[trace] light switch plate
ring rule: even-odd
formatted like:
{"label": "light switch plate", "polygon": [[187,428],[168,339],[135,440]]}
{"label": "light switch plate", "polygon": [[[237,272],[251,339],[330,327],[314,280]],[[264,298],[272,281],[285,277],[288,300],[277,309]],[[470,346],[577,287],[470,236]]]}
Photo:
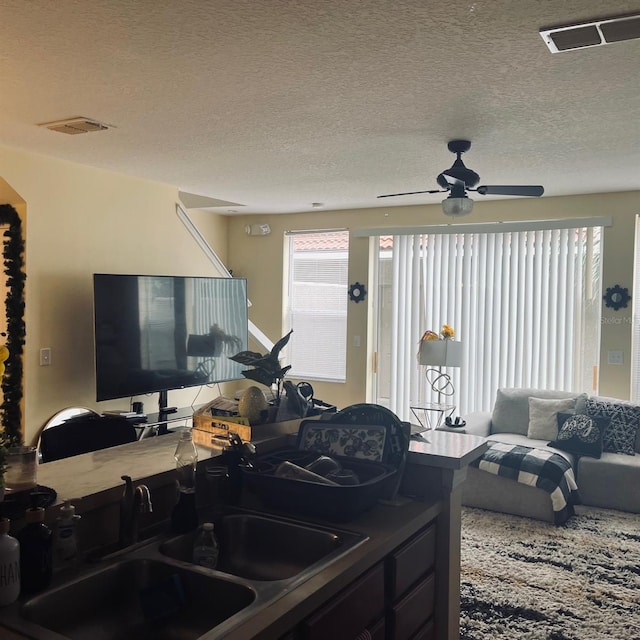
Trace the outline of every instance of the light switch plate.
{"label": "light switch plate", "polygon": [[613,365],[622,365],[624,362],[623,351],[614,350],[616,351],[608,351],[608,364]]}

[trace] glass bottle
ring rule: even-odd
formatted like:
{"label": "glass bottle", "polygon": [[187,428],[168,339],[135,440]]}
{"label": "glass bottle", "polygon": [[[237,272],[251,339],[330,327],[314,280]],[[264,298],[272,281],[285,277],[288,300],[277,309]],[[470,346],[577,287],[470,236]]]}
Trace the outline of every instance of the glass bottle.
{"label": "glass bottle", "polygon": [[178,491],[177,502],[171,513],[171,532],[181,534],[193,531],[198,525],[198,518],[196,504],[196,484],[197,450],[193,442],[191,430],[187,429],[182,432],[174,455],[176,463]]}
{"label": "glass bottle", "polygon": [[26,594],[36,593],[45,589],[49,586],[52,578],[52,530],[44,523],[45,511],[42,507],[31,507],[25,511],[26,525],[16,534],[20,545],[21,593]]}
{"label": "glass bottle", "polygon": [[192,438],[192,433],[190,429],[185,429],[181,434],[174,456],[176,464],[178,483],[180,492],[189,493],[195,493],[196,483],[196,472],[198,457],[197,450]]}

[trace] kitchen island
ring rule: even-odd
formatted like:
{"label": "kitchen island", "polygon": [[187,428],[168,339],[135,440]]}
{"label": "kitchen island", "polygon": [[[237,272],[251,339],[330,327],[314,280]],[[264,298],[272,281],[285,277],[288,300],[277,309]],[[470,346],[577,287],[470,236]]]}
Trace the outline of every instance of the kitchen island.
{"label": "kitchen island", "polygon": [[[467,465],[482,453],[486,445],[482,438],[443,432],[430,432],[425,435],[430,442],[412,441],[400,497],[392,503],[379,504],[352,521],[337,526],[368,536],[367,540],[254,615],[245,619],[224,636],[230,640],[261,639],[265,640],[329,638],[350,640],[365,630],[374,638],[433,638],[453,640],[459,637],[459,611],[460,483],[464,480]],[[173,457],[178,435],[171,434],[43,465],[38,469],[38,483],[56,489],[58,500],[70,499],[83,517],[80,534],[87,549],[108,545],[117,540],[118,509],[122,490],[121,475],[131,475],[135,483],[144,482],[152,492],[156,522],[148,522],[149,528],[165,519],[175,498]],[[199,467],[203,468],[214,461],[220,451],[201,447]],[[278,442],[257,442],[258,449],[279,446]],[[58,510],[56,504],[48,510],[48,519],[53,522]],[[214,629],[203,637],[218,638]]]}

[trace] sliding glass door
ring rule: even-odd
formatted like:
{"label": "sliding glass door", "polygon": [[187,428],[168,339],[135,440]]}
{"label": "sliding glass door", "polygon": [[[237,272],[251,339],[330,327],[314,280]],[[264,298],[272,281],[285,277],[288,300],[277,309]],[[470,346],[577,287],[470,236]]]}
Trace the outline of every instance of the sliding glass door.
{"label": "sliding glass door", "polygon": [[491,409],[498,387],[527,387],[593,391],[599,351],[601,293],[600,270],[601,227],[559,228],[536,228],[494,232],[509,225],[491,225],[491,232],[455,233],[437,226],[436,232],[413,235],[378,236],[376,242],[377,255],[375,296],[377,369],[375,379],[375,401],[388,407],[405,420],[411,419],[410,406],[438,400],[425,379],[425,367],[417,364],[418,341],[426,330],[439,331],[444,323],[453,326],[464,353],[461,368],[442,368],[454,380],[456,415]]}

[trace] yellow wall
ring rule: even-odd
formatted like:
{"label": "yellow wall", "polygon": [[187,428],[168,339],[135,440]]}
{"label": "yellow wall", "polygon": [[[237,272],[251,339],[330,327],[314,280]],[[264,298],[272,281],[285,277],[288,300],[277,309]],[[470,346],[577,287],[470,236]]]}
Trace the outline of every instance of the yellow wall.
{"label": "yellow wall", "polygon": [[[411,226],[448,223],[451,219],[444,217],[439,203],[425,206],[394,207],[352,211],[337,211],[284,215],[266,215],[231,218],[229,224],[229,255],[233,256],[235,275],[247,277],[251,302],[250,317],[273,341],[281,336],[282,274],[283,234],[288,230],[335,228],[351,229],[390,226]],[[477,196],[472,216],[459,220],[463,223],[505,220],[527,220],[572,217],[611,216],[614,225],[604,231],[603,288],[619,284],[632,290],[635,215],[640,212],[640,192],[619,193],[536,199],[519,199],[484,201]],[[615,312],[603,306],[599,390],[600,394],[623,398],[629,398],[630,382],[631,325],[632,307]],[[341,406],[366,401],[366,378],[371,357],[367,349],[367,305],[349,302],[348,314],[347,382],[343,384],[331,383],[313,383],[317,397]],[[368,275],[369,245],[367,238],[352,238],[350,245],[349,283],[360,282],[370,287]],[[271,226],[271,234],[267,236],[247,236],[244,231],[245,224],[266,223]],[[621,350],[624,354],[624,366],[607,364],[607,350]],[[354,347],[354,336],[361,336],[361,348]]]}
{"label": "yellow wall", "polygon": [[[97,272],[215,275],[215,271],[176,216],[177,187],[144,180],[0,147],[0,176],[26,203],[20,213],[28,217],[26,240],[27,250],[25,378],[25,406],[26,442],[31,442],[50,415],[66,406],[79,405],[99,409],[122,408],[122,401],[95,402],[92,331],[91,274]],[[348,228],[434,224],[447,223],[438,205],[280,215],[227,217],[205,212],[190,211],[191,218],[234,274],[248,279],[251,319],[274,341],[281,336],[283,232],[289,229]],[[488,201],[477,197],[471,221],[520,220],[574,216],[611,216],[615,224],[604,233],[604,286],[632,286],[634,217],[640,210],[640,192],[575,197]],[[629,395],[631,334],[631,308],[616,312],[603,308],[600,393],[625,398]],[[341,406],[366,400],[367,350],[367,304],[349,303],[347,369],[346,384],[314,384],[318,397]],[[349,282],[368,283],[368,239],[352,239],[350,250]],[[273,232],[268,236],[246,236],[244,226],[253,222],[268,222]],[[194,399],[195,389],[170,392],[170,403],[188,407]],[[625,366],[606,365],[607,350],[623,350]],[[43,346],[52,348],[52,366],[39,367],[39,351]],[[196,402],[205,402],[218,395],[218,389],[205,389]],[[157,407],[157,396],[142,398],[148,411]],[[361,335],[362,347],[353,347],[353,337]]]}
{"label": "yellow wall", "polygon": [[[27,254],[25,376],[25,442],[32,442],[45,421],[56,411],[71,405],[99,409],[128,408],[128,399],[97,403],[95,399],[95,378],[93,368],[92,279],[93,272],[201,275],[217,275],[174,212],[179,193],[175,187],[0,147],[0,177],[24,198],[28,221],[26,240]],[[222,259],[226,261],[227,218],[206,212],[191,212],[191,217]],[[170,392],[170,402],[179,406],[190,406],[198,389]],[[52,353],[52,366],[39,367],[39,349],[50,346]],[[141,397],[148,412],[157,409],[157,395]],[[218,394],[216,389],[204,389],[197,403],[210,401]]]}

